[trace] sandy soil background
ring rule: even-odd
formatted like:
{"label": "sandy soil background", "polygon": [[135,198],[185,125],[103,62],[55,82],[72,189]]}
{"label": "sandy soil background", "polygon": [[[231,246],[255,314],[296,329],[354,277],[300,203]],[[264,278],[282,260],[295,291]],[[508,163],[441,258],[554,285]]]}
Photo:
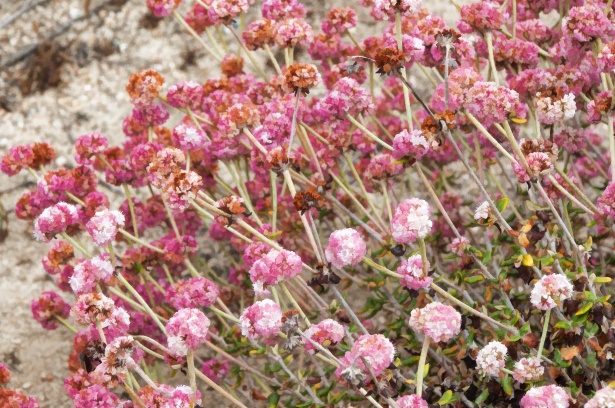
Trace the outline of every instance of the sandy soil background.
{"label": "sandy soil background", "polygon": [[[130,73],[152,66],[164,75],[168,84],[187,79],[203,80],[220,74],[196,42],[172,19],[159,21],[149,16],[143,0],[91,0],[88,11],[84,10],[84,0],[0,0],[0,154],[4,154],[11,145],[36,141],[49,141],[58,152],[57,167],[73,162],[71,141],[79,135],[96,130],[117,142],[122,138],[121,121],[131,110],[124,88]],[[8,237],[0,245],[0,361],[9,365],[13,374],[10,386],[37,397],[42,407],[71,407],[70,401],[64,393],[63,379],[68,373],[66,361],[73,340],[67,330],[45,331],[31,317],[29,303],[44,290],[53,290],[55,285],[45,274],[40,262],[48,247],[31,239],[31,225],[16,219],[12,211],[19,196],[32,186],[32,180],[25,174],[10,178],[0,173],[0,203],[8,214],[8,227],[5,222],[0,228],[8,228]],[[424,1],[427,8],[451,22],[459,15],[446,0]],[[324,14],[330,6],[357,2],[315,0],[305,2],[316,16]],[[356,37],[363,38],[370,31],[357,29]]]}

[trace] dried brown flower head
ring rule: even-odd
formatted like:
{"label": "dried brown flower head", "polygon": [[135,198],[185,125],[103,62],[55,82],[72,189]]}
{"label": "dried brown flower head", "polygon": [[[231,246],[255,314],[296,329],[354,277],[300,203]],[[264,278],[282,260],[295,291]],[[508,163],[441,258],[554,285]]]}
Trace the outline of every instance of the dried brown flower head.
{"label": "dried brown flower head", "polygon": [[267,153],[266,160],[270,167],[272,171],[278,174],[285,170],[290,168],[297,169],[293,159],[288,157],[287,153],[288,149],[286,145],[276,147]]}
{"label": "dried brown flower head", "polygon": [[230,196],[221,199],[216,202],[214,206],[229,215],[225,217],[219,214],[215,214],[215,218],[222,226],[230,226],[235,218],[242,215],[249,216],[250,214],[245,207],[243,198],[235,196]]}
{"label": "dried brown flower head", "polygon": [[404,65],[405,61],[405,57],[403,53],[396,48],[388,47],[376,53],[374,60],[375,60],[375,64],[378,69],[376,72],[381,75],[390,75],[395,73],[399,71]]}
{"label": "dried brown flower head", "polygon": [[274,44],[273,35],[273,28],[272,21],[267,19],[259,20],[253,22],[248,25],[242,34],[242,38],[247,48],[252,51],[260,48],[264,48],[266,44],[270,46]]}
{"label": "dried brown flower head", "polygon": [[244,62],[243,58],[235,54],[227,54],[221,62],[221,70],[224,75],[230,78],[238,75],[243,72]]}
{"label": "dried brown flower head", "polygon": [[318,210],[323,206],[324,202],[324,198],[319,194],[310,190],[305,192],[297,192],[293,198],[293,202],[295,209],[303,214],[311,208],[315,208]]}
{"label": "dried brown flower head", "polygon": [[156,71],[152,69],[146,69],[136,73],[132,74],[126,87],[126,90],[130,97],[133,104],[140,106],[149,106],[156,98],[159,94],[165,81],[163,77]]}
{"label": "dried brown flower head", "polygon": [[284,74],[285,80],[284,87],[287,92],[293,92],[296,94],[300,93],[309,94],[309,90],[313,87],[320,81],[321,77],[316,67],[311,64],[299,64],[301,63],[288,66]]}
{"label": "dried brown flower head", "polygon": [[51,163],[56,157],[56,151],[47,143],[44,142],[40,143],[36,143],[32,146],[32,150],[34,157],[31,166],[32,168],[37,169],[42,166],[45,166]]}

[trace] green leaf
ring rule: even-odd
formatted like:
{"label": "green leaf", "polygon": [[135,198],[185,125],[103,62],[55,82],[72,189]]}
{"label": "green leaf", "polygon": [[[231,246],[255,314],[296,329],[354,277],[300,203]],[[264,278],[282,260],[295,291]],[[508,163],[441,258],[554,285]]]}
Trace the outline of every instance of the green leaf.
{"label": "green leaf", "polygon": [[572,327],[572,326],[571,322],[563,320],[564,321],[559,321],[554,327],[554,328],[559,329],[571,329]]}
{"label": "green leaf", "polygon": [[480,275],[476,275],[474,276],[467,277],[463,280],[466,282],[471,284],[479,282],[484,280],[484,277]]}
{"label": "green leaf", "polygon": [[483,391],[475,401],[476,404],[479,405],[483,403],[487,398],[489,395],[489,391],[488,389],[484,389]]}
{"label": "green leaf", "polygon": [[445,392],[437,403],[437,404],[441,406],[449,403],[452,402],[453,398],[453,394],[451,390],[449,390]]}
{"label": "green leaf", "polygon": [[595,283],[599,284],[610,283],[612,280],[612,278],[608,277],[596,277],[594,281]]}
{"label": "green leaf", "polygon": [[267,399],[267,403],[269,408],[275,408],[278,404],[280,399],[280,395],[277,392],[273,392],[273,393],[269,395]]}
{"label": "green leaf", "polygon": [[507,396],[511,396],[513,392],[513,383],[512,378],[507,376],[500,381],[501,384],[503,389]]}
{"label": "green leaf", "polygon": [[590,311],[594,304],[593,302],[589,302],[582,307],[575,313],[576,316],[580,316]]}
{"label": "green leaf", "polygon": [[500,213],[504,212],[509,202],[509,199],[506,197],[503,198],[497,201],[496,206],[496,207]]}
{"label": "green leaf", "polygon": [[594,302],[596,301],[596,297],[592,292],[588,291],[583,291],[585,298],[588,302]]}

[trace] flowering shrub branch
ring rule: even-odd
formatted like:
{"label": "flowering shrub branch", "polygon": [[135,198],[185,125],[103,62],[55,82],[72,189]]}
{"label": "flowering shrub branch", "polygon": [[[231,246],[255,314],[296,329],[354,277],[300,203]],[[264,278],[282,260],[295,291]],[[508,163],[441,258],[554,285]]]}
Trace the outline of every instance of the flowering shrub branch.
{"label": "flowering shrub branch", "polygon": [[[364,0],[362,13],[350,6],[330,9],[316,32],[299,0],[264,0],[259,9],[248,0],[146,0],[147,7],[160,19],[171,15],[219,64],[223,75],[166,85],[163,74],[149,68],[131,75],[125,88],[134,107],[122,124],[126,139],[116,147],[96,131],[76,139],[74,166],[54,168],[55,150],[46,143],[13,146],[1,159],[0,170],[11,176],[27,170],[36,180],[36,188],[20,197],[14,212],[20,219],[33,222],[33,238],[51,244],[42,264],[64,294],[45,292],[32,301],[32,314],[45,330],[55,330],[61,325],[75,335],[64,388],[77,407],[194,407],[207,405],[213,391],[233,406],[246,407],[265,400],[268,406],[363,406],[409,408],[434,406],[615,407],[611,370],[615,334],[612,305],[615,138],[614,132],[615,12],[612,1],[487,1],[455,6],[461,15],[454,28],[426,10],[419,0]],[[4,387],[0,394],[12,406],[39,406],[35,399]],[[368,15],[384,22],[360,40],[356,28]],[[98,186],[99,176],[124,195],[110,198]],[[554,27],[543,21],[541,12],[560,15]],[[183,114],[179,123],[169,123],[170,109]],[[0,364],[0,384],[8,383],[9,371]],[[247,72],[241,55],[246,55],[258,77]],[[269,73],[259,56],[272,63]],[[169,386],[174,375],[183,385]]]}

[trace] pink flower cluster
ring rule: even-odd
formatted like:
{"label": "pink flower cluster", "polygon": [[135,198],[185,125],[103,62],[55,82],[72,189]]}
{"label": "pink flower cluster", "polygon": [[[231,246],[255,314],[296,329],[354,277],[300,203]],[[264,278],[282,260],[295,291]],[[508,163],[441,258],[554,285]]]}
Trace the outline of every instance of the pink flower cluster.
{"label": "pink flower cluster", "polygon": [[286,250],[279,251],[272,249],[262,257],[254,262],[250,270],[250,279],[253,283],[255,293],[263,295],[269,293],[264,288],[264,284],[272,286],[301,274],[302,266],[301,258],[294,252]]}
{"label": "pink flower cluster", "polygon": [[39,298],[35,299],[31,302],[31,311],[34,319],[40,323],[42,327],[48,330],[55,330],[58,326],[58,321],[55,316],[65,319],[69,316],[70,310],[70,305],[60,297],[57,293],[50,291],[44,291]]}
{"label": "pink flower cluster", "polygon": [[78,224],[79,220],[78,208],[74,205],[61,202],[50,207],[45,208],[42,213],[35,222],[33,236],[40,241],[48,242],[58,234],[64,232],[71,226]]}
{"label": "pink flower cluster", "polygon": [[428,337],[435,342],[449,341],[461,331],[461,316],[453,307],[445,305],[439,302],[433,302],[420,309],[417,308],[412,310],[409,320],[409,326],[415,331]]}
{"label": "pink flower cluster", "polygon": [[402,201],[395,210],[391,222],[391,230],[393,238],[400,243],[406,244],[414,242],[418,238],[422,239],[431,231],[432,225],[432,221],[430,220],[431,212],[430,208],[427,202],[421,199],[415,198],[410,198]]}
{"label": "pink flower cluster", "polygon": [[543,408],[547,407],[552,408],[569,408],[569,398],[566,392],[560,387],[553,385],[546,385],[548,386],[535,387],[530,389],[521,400],[520,403],[522,408]]}
{"label": "pink flower cluster", "polygon": [[539,359],[530,357],[531,358],[523,358],[516,362],[514,367],[514,371],[513,378],[517,381],[521,383],[533,381],[537,380],[544,374],[544,370]]}
{"label": "pink flower cluster", "polygon": [[98,212],[90,219],[86,225],[86,227],[93,240],[98,246],[103,247],[108,245],[115,240],[118,229],[119,228],[124,226],[125,218],[122,212],[105,209]]}
{"label": "pink flower cluster", "polygon": [[168,289],[165,295],[165,300],[172,306],[177,309],[187,309],[201,307],[208,307],[214,304],[220,294],[218,287],[214,283],[203,277],[197,277],[179,281],[172,284]]}
{"label": "pink flower cluster", "polygon": [[366,253],[366,243],[358,232],[350,227],[345,229],[337,230],[332,233],[329,238],[329,243],[325,251],[325,257],[333,266],[340,269],[349,266],[358,265],[362,260]]}
{"label": "pink flower cluster", "polygon": [[70,287],[76,295],[80,295],[93,292],[98,284],[102,281],[109,282],[112,277],[115,269],[109,260],[109,254],[97,255],[91,259],[86,259],[77,264],[74,268],[73,273],[69,280]]}
{"label": "pink flower cluster", "polygon": [[507,347],[502,343],[498,341],[490,341],[485,347],[480,350],[476,359],[476,363],[479,371],[483,374],[496,377],[499,375],[501,369],[505,367],[505,362],[508,352]]}
{"label": "pink flower cluster", "polygon": [[336,369],[335,374],[338,377],[343,376],[343,372],[347,369],[352,367],[368,374],[369,372],[366,366],[367,363],[375,375],[378,376],[393,362],[395,355],[395,348],[389,339],[380,334],[366,334],[359,337],[355,342],[350,351],[346,352],[344,356],[340,359],[341,365]]}
{"label": "pink flower cluster", "polygon": [[334,320],[330,319],[326,319],[316,324],[311,326],[306,330],[304,331],[303,335],[306,339],[305,344],[305,349],[308,353],[313,354],[317,351],[316,347],[311,343],[313,342],[325,347],[330,345],[332,346],[342,341],[345,332],[343,326]]}
{"label": "pink flower cluster", "polygon": [[558,303],[563,301],[571,297],[573,293],[573,287],[567,277],[561,274],[554,273],[554,274],[543,276],[535,285],[531,292],[530,300],[534,307],[543,310],[547,310],[556,307]]}
{"label": "pink flower cluster", "polygon": [[200,310],[192,308],[185,308],[177,311],[168,321],[166,325],[167,337],[167,342],[169,350],[173,353],[180,356],[185,356],[189,350],[196,350],[200,345],[206,341],[207,335],[210,325],[210,320]]}
{"label": "pink flower cluster", "polygon": [[255,302],[254,304],[245,309],[240,318],[242,334],[252,340],[256,340],[260,337],[269,338],[277,335],[280,330],[281,326],[282,313],[279,305],[270,299],[263,299],[265,300]]}
{"label": "pink flower cluster", "polygon": [[[417,290],[421,288],[426,288],[433,282],[433,278],[426,275],[424,271],[422,258],[420,254],[414,254],[406,260],[402,260],[396,271],[399,274],[403,276],[400,280],[400,284],[401,284],[411,289]],[[427,265],[425,269],[428,271],[430,267],[428,260]]]}

